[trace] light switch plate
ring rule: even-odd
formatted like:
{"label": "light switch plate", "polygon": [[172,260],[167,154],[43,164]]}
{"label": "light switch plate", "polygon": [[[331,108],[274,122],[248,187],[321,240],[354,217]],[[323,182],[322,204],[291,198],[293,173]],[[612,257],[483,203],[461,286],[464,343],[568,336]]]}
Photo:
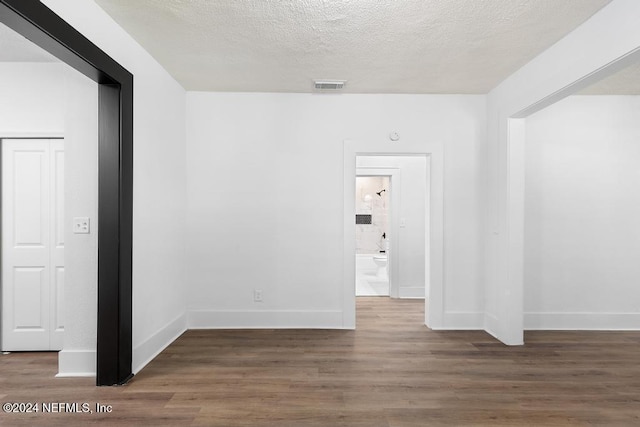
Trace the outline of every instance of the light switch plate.
{"label": "light switch plate", "polygon": [[90,232],[90,218],[88,217],[74,217],[73,220],[73,233],[76,234],[89,234]]}

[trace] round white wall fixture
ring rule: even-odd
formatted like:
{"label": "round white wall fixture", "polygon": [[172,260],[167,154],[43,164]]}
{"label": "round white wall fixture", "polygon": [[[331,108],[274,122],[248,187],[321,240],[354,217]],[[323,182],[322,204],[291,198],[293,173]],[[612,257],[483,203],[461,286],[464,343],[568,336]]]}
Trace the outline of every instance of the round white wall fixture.
{"label": "round white wall fixture", "polygon": [[400,138],[399,134],[397,132],[393,132],[389,134],[389,137],[391,141],[398,141]]}

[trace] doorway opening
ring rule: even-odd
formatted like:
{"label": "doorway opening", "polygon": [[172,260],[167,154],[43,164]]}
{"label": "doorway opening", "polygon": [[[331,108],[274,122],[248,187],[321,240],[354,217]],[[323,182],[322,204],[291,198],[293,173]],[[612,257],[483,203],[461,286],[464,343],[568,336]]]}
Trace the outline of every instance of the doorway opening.
{"label": "doorway opening", "polygon": [[[355,286],[356,296],[391,296],[391,284],[395,282],[392,277],[390,243],[394,234],[391,227],[391,219],[394,211],[391,201],[391,194],[395,194],[391,187],[393,181],[391,175],[380,175],[374,170],[358,169],[358,174],[356,178],[356,198],[355,202],[356,210],[355,216],[356,224],[356,282]],[[384,169],[378,173],[385,173]]]}
{"label": "doorway opening", "polygon": [[[12,42],[0,60],[1,89],[0,108],[3,112],[0,130],[4,151],[1,168],[4,202],[0,217],[4,223],[2,285],[3,292],[1,324],[2,328],[1,348],[6,351],[55,351],[58,364],[57,377],[96,377],[96,312],[95,300],[98,270],[98,87],[96,83],[7,27],[0,23],[0,33]],[[88,223],[83,233],[73,229],[72,219]]]}
{"label": "doorway opening", "polygon": [[[533,200],[525,198],[525,188],[532,185],[531,176],[526,177],[525,171],[535,160],[526,144],[531,135],[527,126],[527,120],[536,113],[582,91],[592,91],[594,83],[602,81],[606,83],[597,90],[609,90],[617,87],[618,95],[631,95],[617,84],[632,82],[634,78],[614,75],[637,63],[640,59],[640,49],[636,48],[546,96],[540,98],[519,111],[515,111],[505,117],[507,181],[505,194],[508,200],[500,220],[495,222],[495,236],[499,235],[502,228],[506,237],[501,250],[506,261],[500,268],[499,274],[508,280],[500,281],[486,292],[488,298],[498,302],[494,312],[485,316],[487,331],[508,345],[523,345],[525,329],[639,329],[633,318],[625,316],[631,309],[616,314],[610,304],[604,313],[598,311],[603,308],[595,306],[586,310],[578,305],[590,299],[585,298],[575,299],[576,295],[584,294],[584,288],[575,291],[561,301],[556,298],[551,305],[540,296],[546,294],[559,295],[558,283],[542,266],[543,259],[536,260],[531,250],[533,245],[539,244],[541,235],[535,235],[537,242],[531,239],[531,215],[538,215],[538,226],[543,215],[552,218],[545,212],[527,210]],[[563,258],[567,259],[567,250],[554,258],[553,274],[566,280],[568,263],[558,262]],[[563,243],[572,241],[576,248],[587,250],[593,246],[590,241],[583,249],[577,241],[554,233],[552,239],[545,242],[557,252],[560,247],[555,244],[564,238]],[[536,296],[532,288],[526,289],[524,284],[538,279],[531,275],[533,262],[536,270],[545,272],[545,284],[536,283],[536,291],[542,291]],[[594,125],[583,111],[578,114],[582,121],[578,129],[582,132]],[[572,136],[567,134],[567,123],[563,123],[556,135],[562,135],[564,144]],[[590,230],[593,224],[585,225],[586,221],[576,221],[575,216],[570,216],[572,225],[581,224],[585,230]],[[610,111],[599,116],[598,120],[606,116],[626,118],[624,113]],[[591,200],[588,209],[606,206],[610,209],[609,204]],[[578,260],[589,260],[582,254],[574,254],[568,259],[573,263]],[[586,132],[587,139],[603,135],[601,130]],[[548,174],[538,174],[539,185],[549,179]],[[594,195],[594,186],[580,182],[581,189],[589,189]],[[566,165],[585,165],[578,161],[573,151],[573,159]],[[602,277],[609,278],[611,270],[618,274],[618,268],[609,268]],[[625,292],[612,292],[608,288],[606,295],[630,295]],[[563,164],[561,174],[565,180],[570,175]],[[589,268],[603,265],[599,257],[595,263],[587,264]],[[617,186],[614,191],[605,191],[601,194],[614,194],[625,186]],[[589,177],[593,170],[600,170],[604,165],[600,164],[588,171]],[[554,183],[548,187],[558,192],[561,187]],[[604,298],[592,297],[591,301],[602,303]],[[552,203],[546,205],[557,210],[561,205]],[[618,125],[613,128],[616,133],[625,128]],[[596,157],[593,152],[587,155],[592,162]],[[547,292],[548,283],[553,283],[552,292]],[[580,150],[588,146],[580,139]],[[593,233],[581,233],[593,240]],[[632,76],[637,75],[632,66],[629,70]],[[633,235],[628,228],[622,235]],[[575,198],[575,189],[564,193],[571,194]],[[557,274],[559,264],[563,270],[561,275]],[[631,185],[629,180],[620,180],[627,185]],[[587,277],[591,280],[598,276],[592,274]],[[612,146],[607,146],[607,151],[611,153]],[[616,174],[623,170],[615,167]],[[577,280],[580,286],[584,286],[583,281]],[[598,246],[604,242],[596,239]],[[588,269],[579,270],[572,269],[581,273]],[[620,136],[616,135],[615,140],[620,141]],[[610,233],[608,238],[619,233]],[[525,213],[529,220],[525,224]],[[548,261],[550,253],[545,252]],[[545,267],[553,264],[547,261]],[[557,156],[554,161],[562,161]],[[573,112],[574,119],[579,116]],[[564,301],[565,307],[559,307]]]}
{"label": "doorway opening", "polygon": [[[344,268],[343,327],[347,329],[355,329],[356,295],[356,222],[353,214],[359,214],[356,205],[356,179],[357,175],[372,176],[390,176],[390,198],[398,197],[400,193],[396,187],[399,182],[401,168],[393,164],[384,166],[380,161],[397,162],[402,158],[408,158],[423,166],[421,177],[411,176],[403,172],[402,181],[417,183],[424,197],[418,203],[422,204],[416,219],[410,219],[402,214],[393,213],[394,201],[389,216],[389,254],[388,259],[389,291],[390,297],[403,298],[424,298],[425,310],[425,324],[433,329],[441,328],[443,323],[444,302],[443,263],[443,160],[441,143],[408,143],[401,145],[391,145],[384,143],[364,143],[352,141],[345,141],[344,150]],[[404,219],[404,227],[415,226],[414,233],[421,237],[418,244],[421,248],[407,251],[407,259],[419,260],[418,283],[411,284],[403,289],[403,284],[398,275],[403,269],[399,267],[400,256],[399,243],[404,239],[399,231],[402,227]],[[379,239],[379,244],[387,239]]]}
{"label": "doorway opening", "polygon": [[98,228],[102,231],[98,245],[97,340],[97,348],[95,360],[97,385],[112,385],[126,383],[132,376],[132,259],[133,169],[133,75],[41,2],[16,0],[0,0],[0,22],[98,83],[98,165]]}

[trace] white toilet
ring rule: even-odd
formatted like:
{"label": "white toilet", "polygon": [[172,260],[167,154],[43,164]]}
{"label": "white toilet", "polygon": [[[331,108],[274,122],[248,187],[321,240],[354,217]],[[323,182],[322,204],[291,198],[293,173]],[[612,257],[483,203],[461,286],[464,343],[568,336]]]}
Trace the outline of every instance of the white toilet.
{"label": "white toilet", "polygon": [[377,271],[376,274],[377,278],[386,280],[388,279],[387,266],[387,253],[382,253],[373,256],[373,260],[377,267]]}

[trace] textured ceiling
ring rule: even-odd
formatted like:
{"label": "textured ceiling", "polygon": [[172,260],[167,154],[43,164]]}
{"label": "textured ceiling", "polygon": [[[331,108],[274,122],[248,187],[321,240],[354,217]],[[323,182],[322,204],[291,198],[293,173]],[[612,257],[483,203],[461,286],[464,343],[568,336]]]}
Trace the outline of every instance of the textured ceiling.
{"label": "textured ceiling", "polygon": [[59,60],[31,42],[22,36],[16,33],[11,29],[0,23],[0,62],[58,62]]}
{"label": "textured ceiling", "polygon": [[188,90],[231,91],[311,92],[313,79],[347,79],[344,91],[356,93],[486,93],[506,77],[593,15],[611,0],[255,0],[94,0],[108,13],[169,71]]}

